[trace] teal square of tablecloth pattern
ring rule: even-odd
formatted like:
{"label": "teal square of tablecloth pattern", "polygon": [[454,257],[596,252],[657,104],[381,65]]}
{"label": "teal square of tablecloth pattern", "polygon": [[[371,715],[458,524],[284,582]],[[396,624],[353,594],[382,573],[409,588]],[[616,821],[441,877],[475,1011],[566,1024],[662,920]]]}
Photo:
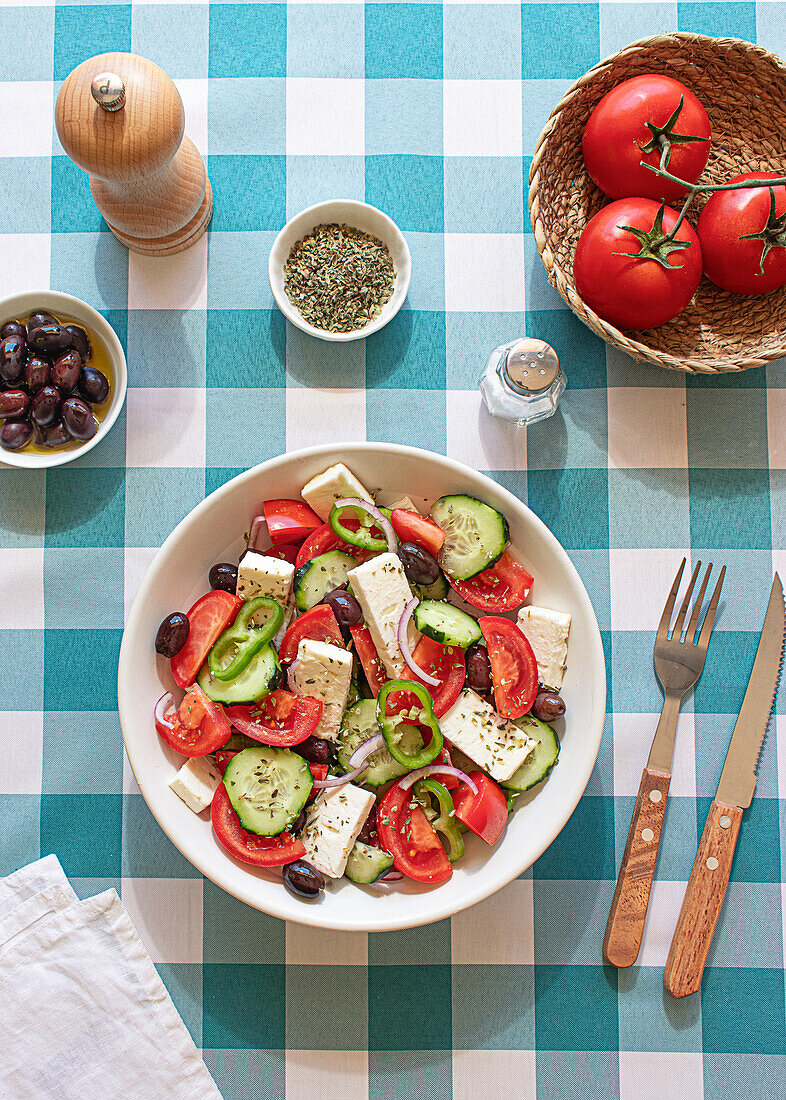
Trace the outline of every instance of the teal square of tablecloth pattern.
{"label": "teal square of tablecloth pattern", "polygon": [[246,468],[220,467],[222,468],[205,468],[205,496],[215,491],[232,478],[244,472]]}
{"label": "teal square of tablecloth pattern", "polygon": [[[614,755],[613,732],[613,716],[610,712],[605,715],[603,732],[599,752],[585,791],[585,796],[612,796],[614,789]],[[607,655],[607,697],[609,693],[609,687],[611,682],[609,672],[610,667]],[[603,631],[601,635],[602,641],[608,634]]]}
{"label": "teal square of tablecloth pattern", "polygon": [[212,231],[256,231],[265,230],[278,231],[286,220],[286,158],[283,154],[273,155],[250,154],[246,155],[212,155],[207,158],[207,168],[214,193],[214,210],[211,226]]}
{"label": "teal square of tablecloth pattern", "polygon": [[538,339],[543,339],[554,348],[566,373],[568,389],[606,388],[607,382],[606,357],[606,344],[592,332],[569,310],[537,309],[528,309],[526,315],[526,335]]}
{"label": "teal square of tablecloth pattern", "polygon": [[366,382],[370,389],[382,388],[390,390],[411,389],[439,391],[444,395],[446,376],[445,353],[445,316],[442,312],[414,310],[405,308],[383,330],[368,337],[366,343]]}
{"label": "teal square of tablecloth pattern", "polygon": [[532,1050],[535,1046],[535,995],[532,965],[480,965],[453,965],[453,1047],[457,1050]]}
{"label": "teal square of tablecloth pattern", "polygon": [[775,882],[738,882],[735,873],[729,883],[716,930],[707,958],[707,965],[723,967],[762,967],[783,970],[784,962],[782,887],[779,874]]}
{"label": "teal square of tablecloth pattern", "polygon": [[360,201],[365,200],[365,159],[363,155],[347,156],[310,156],[289,154],[286,163],[286,214],[287,220],[307,207],[339,196]]}
{"label": "teal square of tablecloth pattern", "polygon": [[446,392],[421,389],[377,389],[367,391],[366,406],[367,437],[383,441],[424,448],[440,454],[446,454]]}
{"label": "teal square of tablecloth pattern", "polygon": [[672,998],[665,994],[663,987],[663,968],[639,965],[618,970],[619,1036],[620,1051],[692,1053],[702,1051],[701,1013],[701,997]]}
{"label": "teal square of tablecloth pattern", "polygon": [[766,470],[768,465],[767,404],[767,393],[766,389],[726,390],[694,389],[686,388],[689,466],[699,468],[737,468]]}
{"label": "teal square of tablecloth pattern", "polygon": [[[391,971],[385,966],[368,966],[368,1050],[444,1050],[452,1048],[452,1021],[451,1000],[452,974],[456,968],[424,962],[418,965],[404,965],[395,969],[395,987],[391,983]],[[398,996],[396,991],[407,990],[407,996]]]}
{"label": "teal square of tablecloth pattern", "polygon": [[219,310],[215,309],[207,311],[206,336],[206,381],[208,386],[236,387],[242,389],[254,387],[279,387],[285,385],[286,339],[286,322],[278,307],[269,309]]}
{"label": "teal square of tablecloth pattern", "polygon": [[[600,57],[606,57],[645,35],[669,33],[675,29],[675,6],[673,0],[662,2],[652,2],[648,0],[644,3],[614,3],[612,10],[604,6],[601,10],[600,35]],[[614,15],[610,18],[606,15],[610,10]]]}
{"label": "teal square of tablecloth pattern", "polygon": [[13,827],[0,829],[0,875],[7,875],[27,863],[37,860],[41,855],[40,840],[40,810],[41,796],[36,794],[0,794],[0,816],[4,822],[11,822]]}
{"label": "teal square of tablecloth pattern", "polygon": [[552,4],[522,4],[522,75],[525,80],[535,77],[543,79],[579,77],[599,60],[599,6],[595,4],[556,3]]}
{"label": "teal square of tablecloth pattern", "polygon": [[619,1100],[619,1059],[617,1053],[574,1050],[565,1053],[539,1049],[536,1054],[537,1100],[581,1100],[591,1092],[593,1100]]}
{"label": "teal square of tablecloth pattern", "polygon": [[53,69],[53,52],[54,4],[38,7],[22,6],[11,6],[0,8],[0,41],[7,43],[3,60],[3,81],[51,80]]}
{"label": "teal square of tablecloth pattern", "polygon": [[329,389],[335,387],[364,389],[366,382],[366,340],[352,341],[346,344],[321,340],[305,333],[291,324],[287,324],[285,336],[287,383],[290,387]]}
{"label": "teal square of tablecloth pattern", "polygon": [[125,309],[128,301],[128,250],[109,232],[97,231],[93,232],[68,232],[56,233],[51,236],[50,279],[52,288],[68,293],[87,301],[100,310]]}
{"label": "teal square of tablecloth pattern", "polygon": [[49,795],[87,795],[122,794],[123,748],[122,734],[117,714],[106,711],[62,711],[46,710],[43,715],[43,758],[42,793]]}
{"label": "teal square of tablecloth pattern", "polygon": [[59,628],[122,628],[124,624],[124,551],[118,547],[86,547],[48,548],[44,555],[43,582],[45,626]]}
{"label": "teal square of tablecloth pattern", "polygon": [[444,227],[447,232],[460,233],[520,233],[530,225],[524,213],[523,181],[525,177],[521,157],[446,157],[444,161]]}
{"label": "teal square of tablecloth pattern", "polygon": [[614,888],[612,882],[537,879],[533,881],[534,945],[534,965],[602,965],[601,947]]}
{"label": "teal square of tablecloth pattern", "polygon": [[273,309],[274,303],[268,277],[268,258],[276,232],[210,232],[208,246],[209,260],[207,282],[207,299],[208,309]]}
{"label": "teal square of tablecloth pattern", "polygon": [[528,478],[528,504],[545,523],[566,549],[600,549],[609,547],[608,473],[606,469],[572,469],[538,470],[529,469]]}
{"label": "teal square of tablecloth pattern", "polygon": [[612,880],[616,877],[614,839],[615,799],[611,797],[584,795],[566,825],[542,856],[537,860],[532,869],[533,879],[592,881],[608,879]]}
{"label": "teal square of tablecloth pattern", "polygon": [[262,1050],[256,1049],[203,1050],[204,1060],[224,1100],[246,1100],[256,1094],[262,1081],[265,1100],[285,1100],[285,1052],[281,1050]]}
{"label": "teal square of tablecloth pattern", "polygon": [[441,5],[415,3],[403,4],[373,3],[365,6],[365,73],[367,78],[413,78],[440,79],[443,74],[443,18]]}
{"label": "teal square of tablecloth pattern", "polygon": [[450,4],[443,6],[444,79],[519,79],[521,75],[521,36],[522,18],[519,6],[510,4]]}
{"label": "teal square of tablecloth pattern", "polygon": [[[236,76],[229,78],[213,78],[209,80],[207,109],[208,117],[208,138],[210,155],[284,154],[286,150],[286,81],[281,77]],[[214,5],[210,11],[221,10]]]}
{"label": "teal square of tablecloth pattern", "polygon": [[124,524],[125,476],[123,470],[64,467],[47,470],[46,478],[46,530],[45,539],[47,547],[89,547],[97,545],[108,547],[122,547],[124,543]]}
{"label": "teal square of tablecloth pattern", "polygon": [[702,1023],[703,1049],[705,1053],[752,1053],[780,1055],[786,1050],[786,1022],[784,1018],[784,974],[782,970],[767,969],[712,967],[705,970],[702,989]]}
{"label": "teal square of tablecloth pattern", "polygon": [[379,965],[398,966],[404,964],[418,964],[426,957],[430,963],[443,964],[451,964],[451,927],[450,920],[444,920],[417,928],[381,933],[368,933],[368,965]]}
{"label": "teal square of tablecloth pattern", "polygon": [[9,670],[20,669],[20,655],[23,655],[24,675],[12,675],[7,677],[3,689],[3,698],[4,708],[13,711],[37,711],[41,709],[43,697],[43,667],[45,631],[38,630],[1,629],[0,634],[0,667]]}
{"label": "teal square of tablecloth pattern", "polygon": [[125,475],[126,507],[125,542],[127,546],[139,547],[160,546],[181,519],[204,498],[205,473],[201,468],[165,468],[128,468]]}
{"label": "teal square of tablecloth pattern", "polygon": [[367,972],[363,966],[305,965],[288,964],[286,975],[286,1045],[288,1049],[343,1050],[365,1050],[369,1048],[368,1017],[365,1010],[368,994]]}
{"label": "teal square of tablecloth pattern", "polygon": [[415,1050],[411,1051],[380,1051],[370,1050],[369,1055],[369,1100],[401,1100],[405,1097],[426,1097],[430,1100],[452,1100],[452,1054],[450,1050],[440,1051]]}
{"label": "teal square of tablecloth pattern", "polygon": [[367,79],[365,85],[365,155],[382,154],[396,154],[441,155],[443,148],[443,93],[441,81],[397,78],[393,79]]}
{"label": "teal square of tablecloth pattern", "polygon": [[[606,470],[608,457],[607,397],[605,387],[587,390],[571,389],[565,391],[554,417],[530,426],[527,435],[527,458],[529,470],[598,469]],[[588,508],[602,509],[606,504],[606,499],[596,497],[585,500]],[[606,538],[602,543],[604,548],[609,544]]]}
{"label": "teal square of tablecloth pattern", "polygon": [[223,467],[229,465],[246,468],[281,454],[286,448],[285,419],[286,393],[285,389],[238,389],[210,388],[206,396],[207,440],[206,465]]}
{"label": "teal square of tablecloth pattern", "polygon": [[[715,795],[737,715],[733,714],[709,714],[697,712],[694,717],[694,725],[696,745],[702,747],[696,758],[696,794],[711,798]],[[778,798],[777,749],[773,724],[763,745],[757,771],[756,798]],[[750,672],[750,667],[741,669],[741,679],[746,682]]]}
{"label": "teal square of tablecloth pattern", "polygon": [[207,77],[208,68],[208,20],[209,6],[204,4],[140,4],[135,6],[132,25],[132,51],[150,59],[160,66],[173,79],[195,79]]}
{"label": "teal square of tablecloth pattern", "polygon": [[205,1048],[240,1049],[281,1049],[285,1047],[285,981],[286,967],[282,964],[221,964],[205,963],[203,967],[203,1009],[202,1042]]}
{"label": "teal square of tablecloth pattern", "polygon": [[580,575],[589,595],[601,630],[611,630],[611,604],[609,562],[609,552],[605,548],[596,550],[572,550],[570,556]]}
{"label": "teal square of tablecloth pattern", "polygon": [[155,965],[173,1001],[176,1008],[197,1046],[201,1046],[202,1036],[202,1014],[203,980],[202,968],[200,964],[156,961]]}
{"label": "teal square of tablecloth pattern", "polygon": [[192,879],[201,877],[200,873],[175,847],[157,823],[140,794],[124,794],[122,812],[122,875],[126,878],[141,878]]}
{"label": "teal square of tablecloth pattern", "polygon": [[[732,879],[737,882],[758,883],[777,883],[781,881],[781,856],[779,836],[779,803],[777,798],[764,797],[756,792],[749,808],[745,810],[732,866]],[[699,833],[703,830],[714,792],[711,797],[696,798],[696,814]]]}
{"label": "teal square of tablecloth pattern", "polygon": [[528,233],[524,237],[525,280],[527,304],[528,310],[550,310],[567,312],[569,308],[559,294],[549,282],[533,236]]}
{"label": "teal square of tablecloth pattern", "polygon": [[765,1055],[729,1053],[716,1054],[705,1052],[703,1058],[704,1084],[704,1097],[734,1096],[736,1100],[761,1100],[762,1096],[777,1096],[786,1078],[786,1055]]}
{"label": "teal square of tablecloth pattern", "polygon": [[365,193],[366,201],[381,209],[394,220],[402,231],[442,232],[445,227],[445,193],[443,177],[443,161],[440,156],[392,155],[373,155],[365,157]]}
{"label": "teal square of tablecloth pattern", "polygon": [[439,234],[411,231],[406,235],[412,259],[412,277],[405,308],[409,310],[429,310],[442,312],[445,308],[445,249],[443,236]]}
{"label": "teal square of tablecloth pattern", "polygon": [[203,954],[205,963],[278,963],[286,956],[286,924],[280,920],[254,909],[225,892],[206,879],[203,885]]}
{"label": "teal square of tablecloth pattern", "polygon": [[67,876],[90,878],[119,876],[121,864],[122,796],[118,794],[84,795],[42,794],[40,810],[40,844],[42,852],[56,852]]}
{"label": "teal square of tablecloth pattern", "polygon": [[0,494],[3,521],[0,530],[0,548],[6,549],[39,547],[43,545],[43,536],[46,500],[46,477],[43,471],[0,468]]}
{"label": "teal square of tablecloth pattern", "polygon": [[240,73],[250,77],[285,77],[287,72],[287,16],[285,4],[224,4],[209,6],[209,56],[208,75],[212,78],[230,78]]}
{"label": "teal square of tablecloth pattern", "polygon": [[3,197],[3,203],[0,207],[0,233],[48,233],[50,225],[50,159],[41,157],[21,157],[13,156],[0,158],[0,187]]}
{"label": "teal square of tablecloth pattern", "polygon": [[691,543],[688,471],[683,469],[611,469],[609,473],[609,501],[608,505],[610,546],[618,549],[646,547],[653,548],[683,548]]}
{"label": "teal square of tablecloth pattern", "polygon": [[677,7],[677,29],[717,37],[736,37],[751,41],[756,41],[756,18],[757,4],[752,0],[731,0],[731,2],[716,2],[678,2]]}
{"label": "teal square of tablecloth pattern", "polygon": [[445,315],[445,328],[447,384],[450,389],[475,390],[480,376],[493,349],[518,338],[525,333],[525,314],[515,312],[489,311],[469,312],[451,311]]}
{"label": "teal square of tablecloth pattern", "polygon": [[130,4],[75,4],[66,6],[56,3],[54,26],[54,80],[62,80],[84,59],[103,52],[114,51],[130,52],[131,46],[131,18],[132,8]]}
{"label": "teal square of tablecloth pattern", "polygon": [[[542,79],[537,72],[525,73],[522,88],[523,114],[522,124],[523,152],[531,156],[534,152],[537,140],[555,104],[560,100],[571,84],[571,80],[563,77]],[[548,42],[543,46],[548,49]]]}
{"label": "teal square of tablecloth pattern", "polygon": [[361,4],[300,3],[290,5],[287,10],[287,75],[291,77],[312,78],[363,78],[365,69],[364,32],[364,10]]}
{"label": "teal square of tablecloth pattern", "polygon": [[751,631],[732,631],[715,629],[709,647],[702,676],[694,691],[694,708],[697,712],[732,715],[739,713],[758,645],[759,635]]}
{"label": "teal square of tablecloth pattern", "polygon": [[204,386],[206,381],[206,310],[150,310],[130,310],[128,317],[128,358],[129,384],[136,387],[195,388]]}
{"label": "teal square of tablecloth pattern", "polygon": [[[620,713],[659,713],[662,706],[662,696],[654,675],[649,675],[652,667],[656,622],[652,631],[615,631],[611,636],[612,657],[611,668],[607,667],[607,674],[613,682],[615,710]],[[641,669],[647,669],[646,678],[641,675]]]}
{"label": "teal square of tablecloth pattern", "polygon": [[565,966],[539,965],[534,968],[535,990],[535,1036],[538,1050],[551,1050],[618,1051],[618,1016],[617,971],[611,966]]}
{"label": "teal square of tablecloth pattern", "polygon": [[115,711],[117,704],[116,678],[122,629],[62,629],[48,628],[44,633],[44,709],[62,711]]}

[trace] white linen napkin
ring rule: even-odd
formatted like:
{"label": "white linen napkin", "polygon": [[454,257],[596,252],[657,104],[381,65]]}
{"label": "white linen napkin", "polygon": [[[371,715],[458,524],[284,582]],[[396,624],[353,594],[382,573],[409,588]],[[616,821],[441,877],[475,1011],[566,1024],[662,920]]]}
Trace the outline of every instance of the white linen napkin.
{"label": "white linen napkin", "polygon": [[47,857],[0,881],[0,1096],[5,1100],[158,1100],[221,1100],[220,1095],[114,889],[79,902],[55,857]]}

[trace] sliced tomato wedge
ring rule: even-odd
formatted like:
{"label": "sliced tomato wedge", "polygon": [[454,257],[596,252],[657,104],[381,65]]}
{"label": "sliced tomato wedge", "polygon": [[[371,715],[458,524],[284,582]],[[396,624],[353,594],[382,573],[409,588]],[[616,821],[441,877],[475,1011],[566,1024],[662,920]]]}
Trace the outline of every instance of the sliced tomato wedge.
{"label": "sliced tomato wedge", "polygon": [[295,543],[300,543],[321,526],[324,522],[305,502],[292,499],[279,498],[263,501],[263,511],[270,538],[275,547]]}
{"label": "sliced tomato wedge", "polygon": [[467,784],[462,782],[453,795],[455,817],[471,831],[490,845],[496,843],[504,830],[508,815],[507,800],[502,788],[483,771],[474,771],[467,774],[477,785],[478,791],[476,795]]}
{"label": "sliced tomato wedge", "polygon": [[214,590],[201,597],[192,607],[188,613],[190,627],[186,644],[171,660],[170,665],[173,677],[177,685],[184,688],[193,684],[208,652],[219,636],[234,620],[244,600],[223,590]]}
{"label": "sliced tomato wedge", "polygon": [[223,775],[229,762],[238,753],[235,751],[220,749],[215,752],[215,759],[216,765],[220,773]]}
{"label": "sliced tomato wedge", "polygon": [[[316,780],[323,781],[327,776],[329,769],[328,764],[309,763],[309,768],[315,781]],[[306,802],[312,801],[320,793],[321,788],[312,788]]]}
{"label": "sliced tomato wedge", "polygon": [[[295,563],[299,567],[314,558],[337,548],[353,556],[360,564],[376,554],[375,552],[347,543],[334,532],[327,522],[325,523],[305,539],[298,552]],[[354,516],[342,516],[342,522],[349,531],[356,531],[360,526],[360,521]],[[377,529],[372,528],[372,533],[381,534]]]}
{"label": "sliced tomato wedge", "polygon": [[231,734],[231,727],[221,705],[211,701],[198,685],[194,684],[188,689],[178,709],[165,716],[165,722],[156,719],[156,728],[159,735],[169,746],[182,755],[189,757],[203,756],[220,748],[227,742]]}
{"label": "sliced tomato wedge", "polygon": [[295,619],[283,636],[279,650],[279,660],[284,663],[289,663],[295,659],[300,641],[304,639],[327,642],[343,647],[344,643],[340,628],[334,612],[328,604],[318,604]]}
{"label": "sliced tomato wedge", "polygon": [[[440,782],[446,789],[451,790],[456,789],[459,785],[459,779],[455,776],[451,774],[432,773],[430,777]],[[433,766],[444,765],[453,767],[448,747],[444,745],[440,753],[433,762]]]}
{"label": "sliced tomato wedge", "polygon": [[449,583],[462,599],[471,605],[481,610],[492,613],[500,613],[514,610],[523,604],[533,585],[534,579],[528,571],[506,551],[497,563],[468,580],[458,580],[448,576]]}
{"label": "sliced tomato wedge", "polygon": [[397,536],[401,542],[411,542],[424,547],[436,558],[443,545],[446,537],[446,532],[432,520],[417,513],[404,509],[393,509],[391,513],[391,523]]}
{"label": "sliced tomato wedge", "polygon": [[[466,665],[464,653],[459,647],[442,645],[423,634],[413,652],[413,658],[416,664],[426,672],[440,680],[439,687],[424,684],[432,697],[434,714],[438,718],[445,714],[457,699],[464,685],[466,676]],[[417,681],[423,683],[413,672],[411,677]]]}
{"label": "sliced tomato wedge", "polygon": [[416,881],[435,884],[448,880],[452,874],[452,866],[442,845],[421,808],[411,804],[412,790],[402,791],[398,784],[394,784],[384,795],[377,812],[377,831],[381,846],[393,856],[395,868]]}
{"label": "sliced tomato wedge", "polygon": [[505,618],[494,616],[483,616],[478,621],[488,650],[495,705],[499,714],[505,718],[515,719],[529,712],[538,692],[538,670],[535,656],[528,640],[516,624]]}
{"label": "sliced tomato wedge", "polygon": [[276,689],[257,704],[226,707],[227,718],[237,730],[262,743],[278,747],[293,747],[304,741],[316,731],[322,714],[323,704],[320,700],[299,696],[282,689]]}
{"label": "sliced tomato wedge", "polygon": [[297,543],[270,547],[265,553],[268,556],[281,559],[294,565],[300,548]]}
{"label": "sliced tomato wedge", "polygon": [[388,677],[368,628],[362,622],[349,627],[351,637],[373,696],[376,698],[382,685],[387,681]]}
{"label": "sliced tomato wedge", "polygon": [[217,839],[230,854],[245,863],[265,867],[281,866],[301,858],[305,855],[305,848],[301,841],[284,832],[275,837],[267,837],[259,836],[243,828],[237,815],[233,808],[223,783],[216,790],[211,805],[211,820]]}

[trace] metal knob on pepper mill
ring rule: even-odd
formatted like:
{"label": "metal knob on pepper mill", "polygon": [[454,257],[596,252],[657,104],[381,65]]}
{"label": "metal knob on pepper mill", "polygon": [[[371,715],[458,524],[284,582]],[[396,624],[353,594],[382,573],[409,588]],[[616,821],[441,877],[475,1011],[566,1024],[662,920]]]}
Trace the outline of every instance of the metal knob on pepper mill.
{"label": "metal knob on pepper mill", "polygon": [[200,155],[190,139],[184,136],[185,114],[180,94],[169,76],[153,62],[131,53],[113,52],[94,56],[77,66],[64,81],[55,104],[55,124],[60,141],[69,157],[89,175],[92,197],[116,237],[135,252],[151,256],[171,255],[192,246],[203,234],[213,212],[213,193]]}

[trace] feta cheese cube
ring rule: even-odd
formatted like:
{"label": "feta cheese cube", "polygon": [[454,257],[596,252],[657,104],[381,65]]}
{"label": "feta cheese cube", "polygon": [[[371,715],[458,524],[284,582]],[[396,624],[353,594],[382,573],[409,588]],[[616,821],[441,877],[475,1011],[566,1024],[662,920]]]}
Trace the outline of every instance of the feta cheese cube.
{"label": "feta cheese cube", "polygon": [[375,801],[374,794],[352,784],[348,783],[338,788],[327,789],[315,799],[307,813],[307,820],[300,837],[306,849],[306,860],[324,874],[332,878],[342,878],[350,852]]}
{"label": "feta cheese cube", "polygon": [[289,674],[290,686],[296,694],[317,699],[323,702],[323,709],[319,724],[314,734],[315,737],[331,740],[337,740],[351,685],[353,657],[350,652],[332,644],[304,638],[298,645],[297,663],[292,665]]}
{"label": "feta cheese cube", "polygon": [[237,595],[247,601],[259,596],[271,596],[285,609],[290,595],[295,569],[294,565],[281,559],[269,556],[250,549],[244,555],[238,567]]}
{"label": "feta cheese cube", "polygon": [[561,687],[566,669],[569,633],[571,624],[570,614],[539,607],[525,606],[520,609],[517,620],[518,626],[527,638],[536,657],[540,682],[545,686],[558,691]]}
{"label": "feta cheese cube", "polygon": [[310,480],[301,491],[301,496],[325,522],[335,501],[344,498],[359,498],[373,502],[373,497],[369,492],[343,463],[338,463]]}
{"label": "feta cheese cube", "polygon": [[391,493],[379,492],[376,498],[377,503],[382,505],[391,509],[405,509],[416,513],[421,514],[421,511],[408,495],[403,495]]}
{"label": "feta cheese cube", "polygon": [[222,780],[221,774],[210,757],[193,757],[188,759],[168,785],[194,813],[199,813],[210,805],[217,787]]}
{"label": "feta cheese cube", "polygon": [[454,704],[439,721],[443,735],[496,780],[502,782],[510,778],[530,754],[537,744],[536,740],[530,738],[510,720],[500,717],[490,705],[470,688],[465,688]]}
{"label": "feta cheese cube", "polygon": [[[401,678],[408,675],[408,667],[402,655],[398,642],[398,628],[402,613],[412,598],[412,593],[399,556],[386,552],[348,571],[348,576],[353,592],[361,607],[363,615],[385,670],[390,678]],[[407,636],[411,651],[421,636],[410,619]]]}

